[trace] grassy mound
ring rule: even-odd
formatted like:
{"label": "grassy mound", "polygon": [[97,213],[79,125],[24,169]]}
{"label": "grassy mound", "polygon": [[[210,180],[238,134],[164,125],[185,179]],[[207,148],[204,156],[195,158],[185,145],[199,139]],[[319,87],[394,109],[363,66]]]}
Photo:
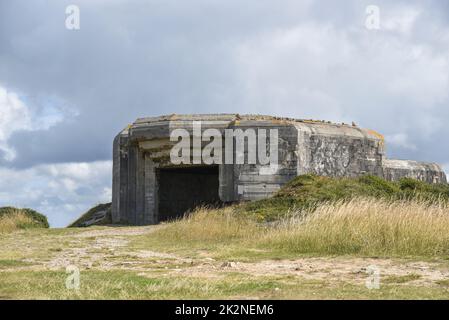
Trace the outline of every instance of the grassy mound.
{"label": "grassy mound", "polygon": [[26,208],[24,209],[20,209],[12,207],[2,207],[0,210],[0,233],[5,233],[14,231],[19,229],[34,228],[48,228],[49,226],[46,216],[43,215],[31,209]]}
{"label": "grassy mound", "polygon": [[357,178],[334,178],[311,175],[303,175],[295,178],[286,185],[276,194],[271,198],[258,201],[245,203],[237,207],[237,211],[244,214],[248,214],[254,217],[259,221],[272,221],[281,219],[287,216],[291,213],[304,210],[313,210],[323,203],[334,202],[342,200],[348,201],[357,197],[372,197],[377,199],[394,200],[414,200],[426,202],[438,200],[449,201],[449,184],[430,184],[407,178],[402,179],[398,182],[390,182],[375,176],[365,176]]}
{"label": "grassy mound", "polygon": [[[298,254],[326,255],[345,254],[377,256],[424,256],[433,257],[449,255],[449,184],[433,185],[410,179],[404,179],[398,182],[389,182],[375,176],[366,176],[358,178],[331,178],[312,175],[304,175],[298,177],[285,186],[272,198],[219,209],[200,208],[185,218],[170,224],[154,233],[154,245],[166,245],[190,248],[202,248],[206,245],[222,247],[221,252],[247,256],[261,249],[271,258],[281,256],[294,256]],[[277,221],[268,224],[262,221]]]}
{"label": "grassy mound", "polygon": [[90,209],[79,218],[70,224],[68,227],[85,227],[93,225],[103,225],[112,224],[111,209],[112,203],[107,203],[105,204],[100,204]]}
{"label": "grassy mound", "polygon": [[394,200],[357,197],[347,201],[325,202],[310,210],[292,211],[291,217],[281,219],[275,223],[269,224],[256,222],[252,217],[239,214],[233,207],[218,209],[201,208],[182,219],[170,223],[152,233],[148,238],[145,246],[165,250],[177,250],[181,253],[189,252],[192,256],[195,251],[211,250],[219,252],[218,256],[241,260],[253,256],[257,256],[272,259],[310,255],[318,256],[329,255],[348,255],[386,257],[409,257],[413,256],[434,257],[446,257],[449,253],[449,203],[441,199],[433,202],[417,200]]}

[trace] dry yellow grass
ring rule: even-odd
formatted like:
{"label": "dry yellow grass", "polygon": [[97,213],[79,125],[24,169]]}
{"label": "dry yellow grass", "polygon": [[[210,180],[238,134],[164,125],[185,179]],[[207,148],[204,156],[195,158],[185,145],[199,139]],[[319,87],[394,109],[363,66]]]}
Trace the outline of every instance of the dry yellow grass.
{"label": "dry yellow grass", "polygon": [[449,253],[449,205],[443,201],[425,202],[416,200],[392,201],[369,198],[357,198],[350,201],[342,201],[322,204],[312,212],[297,212],[294,217],[269,226],[257,223],[246,216],[239,215],[231,208],[209,210],[203,207],[188,217],[169,224],[154,234],[156,239],[166,243],[197,243],[202,245],[236,240],[240,248],[257,247],[273,251],[273,255],[280,252],[289,253],[326,255],[351,254],[378,256],[441,256]]}
{"label": "dry yellow grass", "polygon": [[251,238],[256,234],[258,234],[259,228],[256,223],[249,219],[235,215],[232,208],[214,209],[200,208],[183,219],[171,223],[165,228],[158,231],[158,236],[177,241],[218,241],[220,242],[228,240]]}
{"label": "dry yellow grass", "polygon": [[25,228],[25,227],[34,225],[35,223],[31,218],[22,212],[18,210],[16,210],[10,214],[1,216],[0,219],[0,234],[10,233],[11,232],[16,231],[16,230]]}
{"label": "dry yellow grass", "polygon": [[449,250],[449,208],[447,204],[441,201],[430,203],[415,201],[391,201],[366,198],[357,198],[347,202],[342,201],[320,205],[313,213],[306,214],[303,218],[295,218],[285,221],[275,228],[270,230],[262,241],[270,245],[289,251],[304,253],[349,254],[356,253],[370,255],[417,255],[434,256],[447,254]]}

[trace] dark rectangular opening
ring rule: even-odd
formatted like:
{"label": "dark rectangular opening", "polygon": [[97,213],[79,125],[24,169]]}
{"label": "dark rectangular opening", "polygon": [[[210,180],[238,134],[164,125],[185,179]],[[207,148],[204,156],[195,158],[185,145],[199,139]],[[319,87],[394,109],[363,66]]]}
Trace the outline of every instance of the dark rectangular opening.
{"label": "dark rectangular opening", "polygon": [[219,187],[219,171],[218,166],[212,165],[206,166],[179,167],[161,168],[157,170],[158,190],[158,208],[159,221],[164,221],[176,219],[184,216],[185,213],[190,211],[199,206],[218,206],[220,202],[218,191]]}

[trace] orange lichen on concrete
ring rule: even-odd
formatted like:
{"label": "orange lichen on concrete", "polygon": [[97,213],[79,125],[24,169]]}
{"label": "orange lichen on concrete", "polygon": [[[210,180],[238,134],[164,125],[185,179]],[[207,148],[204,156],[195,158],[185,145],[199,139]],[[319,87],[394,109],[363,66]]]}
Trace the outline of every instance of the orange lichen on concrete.
{"label": "orange lichen on concrete", "polygon": [[371,129],[367,129],[368,132],[373,135],[378,137],[380,140],[385,141],[385,139],[384,135],[383,135],[380,133],[376,131]]}
{"label": "orange lichen on concrete", "polygon": [[379,137],[380,143],[382,146],[385,145],[385,139],[384,135],[376,131],[371,129],[367,129],[367,132],[372,135],[377,137],[378,139]]}

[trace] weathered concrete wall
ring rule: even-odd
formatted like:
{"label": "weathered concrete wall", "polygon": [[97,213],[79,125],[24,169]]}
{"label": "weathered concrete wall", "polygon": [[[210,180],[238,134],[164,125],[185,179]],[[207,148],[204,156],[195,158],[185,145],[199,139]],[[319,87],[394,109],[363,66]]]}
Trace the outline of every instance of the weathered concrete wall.
{"label": "weathered concrete wall", "polygon": [[408,160],[391,160],[385,159],[383,162],[383,169],[384,175],[387,180],[396,181],[402,178],[406,177],[415,179],[423,181],[430,183],[445,183],[447,182],[445,174],[440,165],[433,163],[426,163]]}
{"label": "weathered concrete wall", "polygon": [[[249,200],[255,200],[265,198],[271,195],[278,190],[281,186],[289,181],[297,175],[297,159],[296,152],[298,140],[298,134],[296,129],[291,123],[285,122],[259,121],[249,120],[236,122],[228,128],[233,129],[240,129],[245,130],[250,128],[257,129],[276,129],[278,132],[278,165],[275,167],[269,165],[251,164],[233,164],[233,180],[234,186],[233,193],[231,197],[232,201]],[[244,150],[249,150],[247,143]]]}
{"label": "weathered concrete wall", "polygon": [[113,182],[112,191],[113,195],[112,204],[112,223],[128,222],[127,212],[128,214],[128,199],[129,195],[128,190],[128,130],[124,130],[119,134],[118,134],[114,140],[113,147]]}
{"label": "weathered concrete wall", "polygon": [[345,126],[333,124],[311,123],[296,123],[295,125],[298,131],[298,167],[297,174],[313,173],[318,175],[340,177],[344,176],[351,177],[359,176],[365,174],[370,174],[382,176],[382,162],[384,155],[384,144],[382,136],[370,130],[365,130],[351,126]]}
{"label": "weathered concrete wall", "polygon": [[[403,177],[409,177],[433,183],[446,182],[446,177],[440,166],[434,164],[397,160],[386,160],[383,137],[376,132],[352,126],[313,121],[260,116],[228,114],[217,115],[174,115],[139,119],[116,137],[113,144],[113,189],[112,218],[114,223],[128,223],[136,225],[154,224],[167,217],[176,214],[175,209],[183,210],[202,200],[213,202],[212,194],[224,202],[259,199],[268,197],[297,175],[312,173],[320,175],[340,177],[344,176],[353,177],[368,174],[384,177],[389,180],[397,180]],[[211,128],[217,129],[222,133],[227,129],[265,129],[278,129],[278,166],[254,164],[219,164],[217,182],[212,184],[212,180],[202,180],[198,177],[191,176],[187,179],[179,177],[178,186],[176,174],[163,177],[163,182],[157,172],[174,166],[170,162],[170,151],[175,143],[169,140],[170,132],[175,129],[186,129],[192,136],[193,132],[193,121],[201,121],[202,131]],[[202,148],[209,142],[203,142],[198,146],[192,146],[191,152]],[[188,191],[179,193],[179,184]],[[249,149],[248,140],[245,140],[245,151]],[[175,191],[170,191],[170,185],[174,186]]]}

